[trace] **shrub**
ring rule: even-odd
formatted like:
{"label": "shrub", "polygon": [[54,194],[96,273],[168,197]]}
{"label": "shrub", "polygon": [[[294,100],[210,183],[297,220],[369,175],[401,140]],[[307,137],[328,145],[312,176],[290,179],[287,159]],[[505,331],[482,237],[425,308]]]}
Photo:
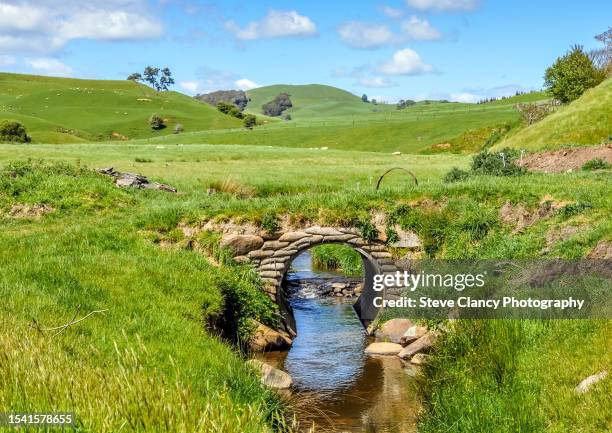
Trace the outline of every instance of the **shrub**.
{"label": "shrub", "polygon": [[467,179],[470,175],[470,173],[464,170],[462,170],[456,167],[454,167],[444,176],[443,181],[446,183],[451,183],[461,181]]}
{"label": "shrub", "polygon": [[392,244],[399,241],[400,240],[399,236],[397,232],[393,227],[389,226],[388,225],[385,229],[385,234],[387,238],[386,243],[388,244]]}
{"label": "shrub", "polygon": [[586,90],[595,86],[602,82],[605,77],[605,73],[595,67],[591,59],[581,46],[575,46],[563,56],[557,59],[553,65],[546,70],[545,77],[545,85],[552,96],[556,99],[564,103],[568,103],[580,97]]}
{"label": "shrub", "polygon": [[242,119],[244,116],[239,107],[238,107],[233,104],[222,101],[221,101],[217,103],[217,108],[221,113],[226,114],[239,119]]}
{"label": "shrub", "polygon": [[140,163],[149,163],[153,162],[153,160],[149,158],[140,157],[136,157],[134,160],[135,162]]}
{"label": "shrub", "polygon": [[223,295],[224,303],[224,313],[219,317],[220,321],[219,325],[226,336],[238,342],[245,342],[249,340],[254,330],[254,320],[274,328],[278,325],[278,317],[274,303],[260,288],[261,282],[255,270],[249,267],[231,266],[224,273],[223,278],[218,278],[218,285]]}
{"label": "shrub", "polygon": [[582,170],[587,171],[599,170],[612,168],[612,165],[600,158],[596,158],[586,162],[582,167]]}
{"label": "shrub", "polygon": [[280,224],[279,224],[277,215],[271,212],[266,212],[262,217],[260,223],[261,228],[271,233],[277,232],[280,228]]}
{"label": "shrub", "polygon": [[27,135],[25,127],[19,122],[15,121],[9,121],[7,120],[0,123],[0,142],[9,142],[26,143],[31,141],[30,137]]}
{"label": "shrub", "polygon": [[365,241],[369,241],[374,240],[378,236],[378,232],[376,228],[372,222],[368,218],[364,218],[359,220],[356,224],[361,236]]}
{"label": "shrub", "polygon": [[150,118],[149,119],[149,124],[152,130],[159,130],[165,128],[166,126],[163,118],[157,114],[152,114]]}
{"label": "shrub", "polygon": [[248,114],[244,116],[244,118],[243,123],[246,128],[251,129],[256,126],[257,122],[257,120],[256,116],[251,114]]}
{"label": "shrub", "polygon": [[590,203],[582,202],[577,202],[575,203],[571,203],[566,205],[559,210],[559,214],[563,219],[567,219],[582,212],[593,207]]}
{"label": "shrub", "polygon": [[490,153],[486,150],[479,153],[473,157],[471,169],[473,173],[497,176],[518,176],[526,173],[526,169],[515,164],[520,152],[514,149],[506,148],[498,153]]}

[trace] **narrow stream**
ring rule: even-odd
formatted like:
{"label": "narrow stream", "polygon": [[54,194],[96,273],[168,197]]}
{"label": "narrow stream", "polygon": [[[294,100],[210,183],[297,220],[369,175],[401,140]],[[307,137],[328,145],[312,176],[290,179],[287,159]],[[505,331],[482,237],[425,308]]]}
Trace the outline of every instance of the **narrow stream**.
{"label": "narrow stream", "polygon": [[[416,431],[415,422],[418,407],[413,378],[413,370],[405,369],[398,357],[368,357],[362,352],[369,340],[352,308],[353,299],[337,298],[318,298],[310,287],[298,288],[290,298],[297,324],[298,336],[289,352],[265,354],[265,361],[288,372],[293,378],[299,400],[301,423],[309,428],[314,420],[318,432],[410,433]],[[294,260],[288,281],[318,278],[336,279],[343,277],[338,273],[312,270],[310,254],[306,251]]]}

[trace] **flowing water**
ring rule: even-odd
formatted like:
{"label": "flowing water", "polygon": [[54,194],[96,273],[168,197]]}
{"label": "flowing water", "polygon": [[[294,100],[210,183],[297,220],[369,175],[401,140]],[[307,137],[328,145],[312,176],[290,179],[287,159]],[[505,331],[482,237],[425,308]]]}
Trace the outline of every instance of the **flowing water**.
{"label": "flowing water", "polygon": [[[370,342],[352,308],[352,301],[334,298],[318,299],[312,290],[307,289],[295,291],[290,299],[296,320],[298,336],[289,352],[265,354],[265,361],[287,371],[293,378],[298,400],[300,422],[309,426],[314,420],[318,431],[384,433],[408,433],[416,431],[415,422],[418,406],[413,377],[414,370],[405,367],[398,357],[367,357],[362,350]],[[305,252],[294,260],[288,280],[320,278],[338,278],[340,274],[313,270],[309,253]]]}

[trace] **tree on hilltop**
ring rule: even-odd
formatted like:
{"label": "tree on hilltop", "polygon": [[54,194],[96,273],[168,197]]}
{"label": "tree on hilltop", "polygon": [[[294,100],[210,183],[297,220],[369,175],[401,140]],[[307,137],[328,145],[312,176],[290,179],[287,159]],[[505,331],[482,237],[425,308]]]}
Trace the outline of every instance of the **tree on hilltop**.
{"label": "tree on hilltop", "polygon": [[604,45],[603,48],[592,50],[589,55],[594,65],[608,76],[612,75],[612,26],[607,31],[595,36],[596,40]]}
{"label": "tree on hilltop", "polygon": [[[167,91],[175,82],[172,76],[171,70],[167,67],[162,69],[155,67],[147,66],[144,70],[142,74],[138,73],[133,73],[128,76],[127,79],[133,81],[142,81],[148,84],[157,91]],[[161,71],[161,77],[159,76]]]}
{"label": "tree on hilltop", "polygon": [[159,81],[159,85],[158,91],[160,90],[165,91],[169,90],[169,87],[175,83],[170,70],[167,66],[161,70],[161,77]]}
{"label": "tree on hilltop", "polygon": [[147,66],[144,70],[143,74],[143,78],[145,82],[149,84],[154,88],[157,90],[159,85],[158,82],[158,77],[160,70],[159,68],[155,67]]}
{"label": "tree on hilltop", "polygon": [[142,74],[138,73],[131,73],[127,78],[127,80],[134,81],[138,82],[143,80]]}
{"label": "tree on hilltop", "polygon": [[580,97],[586,90],[595,86],[602,82],[605,77],[605,73],[601,70],[596,68],[588,54],[585,53],[582,46],[576,45],[569,50],[564,56],[558,58],[553,65],[546,70],[545,75],[545,85],[548,91],[554,98],[563,103],[568,103]]}

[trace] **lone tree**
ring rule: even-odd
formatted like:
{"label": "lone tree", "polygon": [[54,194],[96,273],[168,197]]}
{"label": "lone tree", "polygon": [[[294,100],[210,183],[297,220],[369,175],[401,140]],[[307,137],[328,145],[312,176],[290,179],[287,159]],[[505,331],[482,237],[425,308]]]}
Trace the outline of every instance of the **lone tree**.
{"label": "lone tree", "polygon": [[150,118],[149,119],[149,124],[152,130],[159,130],[165,128],[166,126],[163,118],[157,114],[152,114]]}
{"label": "lone tree", "polygon": [[367,103],[369,102],[368,97],[366,94],[363,94],[361,98],[362,102]]}
{"label": "lone tree", "polygon": [[138,82],[143,80],[142,74],[138,73],[131,73],[127,78],[127,80],[134,81]]}
{"label": "lone tree", "polygon": [[0,123],[0,142],[23,143],[27,143],[31,141],[31,138],[27,135],[25,127],[19,122],[6,120]]}
{"label": "lone tree", "polygon": [[558,58],[553,65],[546,70],[545,77],[545,85],[549,93],[556,99],[563,103],[568,103],[580,97],[586,90],[595,86],[602,82],[605,77],[605,73],[601,70],[596,68],[588,54],[584,52],[583,47],[576,45],[569,50],[564,56]]}
{"label": "lone tree", "polygon": [[257,122],[256,116],[251,114],[248,114],[244,116],[243,125],[248,129],[252,129],[256,126]]}

